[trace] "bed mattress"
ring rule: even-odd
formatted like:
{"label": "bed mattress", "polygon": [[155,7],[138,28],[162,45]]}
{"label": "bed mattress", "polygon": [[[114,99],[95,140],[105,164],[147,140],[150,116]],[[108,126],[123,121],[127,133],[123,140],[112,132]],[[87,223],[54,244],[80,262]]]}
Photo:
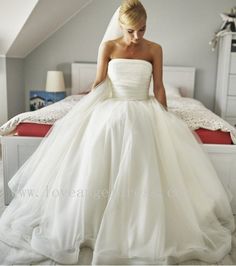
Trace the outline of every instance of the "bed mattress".
{"label": "bed mattress", "polygon": [[[200,128],[193,131],[198,135],[198,136],[203,143],[210,144],[233,144],[231,138],[230,133],[228,132],[224,132],[220,130],[214,130],[216,131]],[[27,136],[44,137],[52,126],[52,125],[47,124],[29,123],[20,123],[16,128],[15,134],[13,135],[23,136]]]}

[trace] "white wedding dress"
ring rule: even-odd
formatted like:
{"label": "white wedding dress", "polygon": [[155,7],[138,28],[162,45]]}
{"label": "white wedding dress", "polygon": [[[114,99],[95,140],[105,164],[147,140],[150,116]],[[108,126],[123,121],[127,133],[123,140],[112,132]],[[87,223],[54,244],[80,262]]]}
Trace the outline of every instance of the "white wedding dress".
{"label": "white wedding dress", "polygon": [[81,248],[87,246],[93,249],[92,264],[168,264],[179,263],[191,259],[197,259],[212,263],[219,261],[231,250],[231,236],[235,228],[234,219],[230,205],[232,195],[229,190],[223,187],[209,159],[195,136],[184,122],[171,113],[166,111],[156,99],[148,94],[152,71],[152,64],[142,59],[112,59],[109,63],[107,78],[77,104],[61,119],[56,122],[49,134],[34,153],[11,179],[9,185],[15,196],[11,204],[7,207],[0,220],[0,262],[13,264],[37,261],[49,258],[59,263],[70,264],[77,264]]}

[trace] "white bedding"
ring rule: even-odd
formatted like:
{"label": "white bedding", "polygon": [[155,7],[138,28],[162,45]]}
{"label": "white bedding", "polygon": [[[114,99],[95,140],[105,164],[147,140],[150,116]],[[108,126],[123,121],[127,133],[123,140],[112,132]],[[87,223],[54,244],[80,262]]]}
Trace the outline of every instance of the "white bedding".
{"label": "white bedding", "polygon": [[168,111],[175,113],[179,117],[185,121],[190,129],[195,130],[201,128],[212,130],[220,130],[224,132],[230,132],[231,138],[234,144],[236,144],[236,129],[226,121],[205,107],[201,102],[197,100],[192,98],[182,97],[175,97],[167,99]]}
{"label": "white bedding", "polygon": [[65,115],[83,96],[84,98],[84,94],[79,94],[81,95],[77,95],[69,96],[62,100],[38,110],[26,112],[17,115],[12,118],[7,122],[0,127],[0,135],[7,135],[13,131],[17,126],[19,124],[23,122],[37,123],[44,124],[52,124],[59,119]]}
{"label": "white bedding", "polygon": [[[227,122],[218,116],[208,109],[199,101],[195,99],[183,97],[167,97],[168,111],[175,113],[179,117],[185,121],[191,130],[195,130],[199,128],[204,128],[210,130],[219,130],[226,132],[230,132],[231,137],[234,144],[236,144],[236,129]],[[60,101],[35,111],[27,112],[17,115],[0,127],[0,135],[7,135],[15,130],[18,124],[25,122],[47,124],[53,124],[57,120],[64,116],[81,98],[85,96],[83,93],[79,95],[71,95]]]}

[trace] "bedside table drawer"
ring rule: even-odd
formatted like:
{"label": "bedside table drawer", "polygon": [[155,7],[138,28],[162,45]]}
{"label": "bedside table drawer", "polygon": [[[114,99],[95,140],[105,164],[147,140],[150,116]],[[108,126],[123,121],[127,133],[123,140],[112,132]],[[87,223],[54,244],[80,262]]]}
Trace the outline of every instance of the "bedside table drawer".
{"label": "bedside table drawer", "polygon": [[235,118],[231,117],[226,117],[225,120],[230,124],[235,127],[236,127],[236,116]]}
{"label": "bedside table drawer", "polygon": [[235,74],[236,74],[236,53],[231,53],[230,56],[230,73]]}
{"label": "bedside table drawer", "polygon": [[226,116],[230,116],[234,117],[235,116],[236,118],[236,97],[230,96],[229,96],[227,100]]}
{"label": "bedside table drawer", "polygon": [[228,91],[228,95],[236,96],[236,74],[234,75],[229,75],[229,80]]}

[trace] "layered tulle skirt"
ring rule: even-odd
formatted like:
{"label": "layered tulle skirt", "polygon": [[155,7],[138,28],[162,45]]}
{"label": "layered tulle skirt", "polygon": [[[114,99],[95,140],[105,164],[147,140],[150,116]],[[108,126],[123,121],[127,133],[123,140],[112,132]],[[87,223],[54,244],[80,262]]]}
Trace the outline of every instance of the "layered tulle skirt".
{"label": "layered tulle skirt", "polygon": [[198,259],[211,263],[215,263],[225,256],[231,249],[231,235],[235,228],[234,219],[230,205],[231,193],[223,187],[211,163],[200,142],[183,121],[164,109],[160,103],[151,95],[148,100],[135,100],[112,98],[108,80],[105,81],[83,98],[70,112],[56,123],[35,152],[12,178],[9,185],[15,196],[11,204],[7,207],[0,220],[0,263],[27,263],[49,258],[63,264],[77,264],[81,248],[87,246],[93,250],[92,264],[172,264],[191,259]]}

